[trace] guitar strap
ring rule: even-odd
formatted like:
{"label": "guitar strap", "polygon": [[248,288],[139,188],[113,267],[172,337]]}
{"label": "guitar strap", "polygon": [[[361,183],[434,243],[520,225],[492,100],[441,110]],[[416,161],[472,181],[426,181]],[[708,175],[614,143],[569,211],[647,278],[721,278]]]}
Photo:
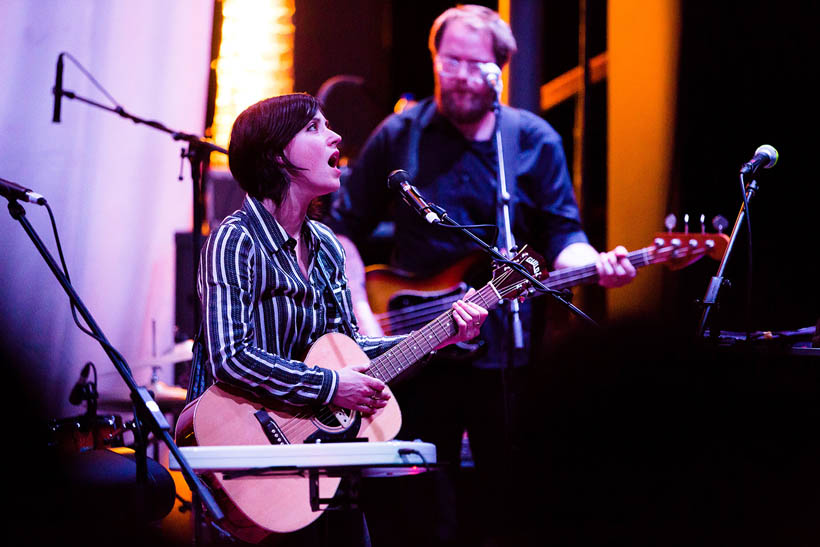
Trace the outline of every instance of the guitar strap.
{"label": "guitar strap", "polygon": [[[509,213],[511,230],[515,227],[514,214],[517,202],[516,187],[516,173],[515,167],[519,153],[520,115],[517,109],[502,107],[499,119],[500,129],[503,151],[505,181],[507,191],[511,197],[509,205]],[[497,192],[497,208],[498,246],[502,245],[504,235],[502,231],[503,227],[502,202],[500,183]]]}
{"label": "guitar strap", "polygon": [[[329,294],[336,306],[339,314],[347,331],[347,335],[355,339],[355,331],[348,316],[353,311],[344,309],[341,301],[337,295],[337,291],[333,289],[333,285],[327,272],[331,270],[330,262],[325,255],[324,249],[320,246],[316,256],[318,267],[325,282],[325,292]],[[344,290],[344,285],[338,288],[339,293]]]}
{"label": "guitar strap", "polygon": [[424,181],[417,181],[418,167],[419,146],[422,132],[422,128],[427,126],[430,122],[435,113],[436,108],[431,99],[427,99],[424,105],[418,107],[420,110],[419,115],[408,117],[409,125],[406,142],[402,148],[403,156],[399,158],[399,164],[408,174],[412,183],[417,186],[424,184]]}
{"label": "guitar strap", "polygon": [[[520,114],[516,108],[502,107],[498,122],[500,126],[501,137],[503,146],[506,187],[511,197],[509,208],[511,226],[514,226],[514,213],[517,200],[516,191],[516,174],[515,170],[516,160],[519,154]],[[416,186],[423,187],[424,181],[415,181],[418,173],[419,152],[422,128],[427,126],[435,112],[435,105],[431,103],[424,106],[418,116],[414,116],[410,118],[407,138],[400,163]],[[499,238],[504,237],[501,229],[503,225],[500,188],[497,188],[497,214],[496,224],[499,229]]]}
{"label": "guitar strap", "polygon": [[204,335],[203,326],[200,325],[198,332],[193,342],[191,365],[189,375],[189,383],[186,398],[186,404],[200,396],[209,387],[214,383],[210,369],[207,365],[204,356]]}

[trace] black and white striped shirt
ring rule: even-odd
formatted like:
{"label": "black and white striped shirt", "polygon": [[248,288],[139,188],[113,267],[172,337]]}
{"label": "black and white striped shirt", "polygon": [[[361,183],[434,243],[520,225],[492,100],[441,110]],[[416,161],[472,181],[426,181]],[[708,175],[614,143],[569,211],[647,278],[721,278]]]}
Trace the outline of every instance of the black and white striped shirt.
{"label": "black and white striped shirt", "polygon": [[247,389],[260,396],[273,396],[288,403],[299,405],[329,402],[335,394],[338,384],[338,373],[329,369],[308,366],[299,359],[320,336],[328,332],[342,332],[352,336],[370,359],[381,353],[399,341],[402,337],[367,338],[358,334],[344,270],[344,250],[330,229],[322,223],[306,220],[300,238],[308,246],[308,280],[298,266],[295,247],[296,242],[255,198],[247,196],[241,209],[226,218],[209,237],[202,251],[199,269],[198,288],[203,311],[205,352],[214,379]]}

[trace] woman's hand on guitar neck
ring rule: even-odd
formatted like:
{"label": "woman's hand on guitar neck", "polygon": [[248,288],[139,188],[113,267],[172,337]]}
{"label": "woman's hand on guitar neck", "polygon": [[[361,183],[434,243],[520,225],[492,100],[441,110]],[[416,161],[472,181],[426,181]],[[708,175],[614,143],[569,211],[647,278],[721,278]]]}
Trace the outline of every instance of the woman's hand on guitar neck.
{"label": "woman's hand on guitar neck", "polygon": [[377,379],[363,374],[367,369],[369,364],[346,367],[338,370],[338,377],[339,383],[336,393],[332,399],[330,404],[360,412],[365,415],[371,415],[377,410],[384,407],[390,398],[389,393],[385,391],[385,384]]}
{"label": "woman's hand on guitar neck", "polygon": [[437,350],[448,345],[470,340],[478,336],[481,326],[488,316],[488,311],[477,304],[467,301],[470,296],[476,292],[474,288],[470,288],[463,298],[453,303],[452,308],[452,314],[457,326],[457,333],[444,341],[435,348]]}

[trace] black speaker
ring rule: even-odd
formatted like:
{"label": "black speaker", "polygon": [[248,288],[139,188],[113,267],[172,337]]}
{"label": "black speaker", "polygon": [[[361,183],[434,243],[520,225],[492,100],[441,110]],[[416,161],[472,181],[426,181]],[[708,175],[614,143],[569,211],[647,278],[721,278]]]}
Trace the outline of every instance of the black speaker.
{"label": "black speaker", "polygon": [[176,258],[175,291],[175,341],[180,341],[192,338],[196,335],[195,314],[196,308],[199,304],[195,284],[195,275],[192,250],[193,242],[191,232],[179,232],[175,234]]}
{"label": "black speaker", "polygon": [[[189,232],[180,232],[175,234],[176,257],[175,295],[175,341],[181,341],[193,338],[198,330],[196,311],[199,305],[196,289],[196,268],[199,262],[194,262],[193,248],[193,235]],[[245,193],[235,181],[229,171],[222,169],[208,169],[204,177],[204,189],[205,216],[210,230],[214,230],[224,218],[241,208]],[[202,237],[199,245],[204,245],[207,237]],[[197,249],[196,254],[197,259],[201,250]]]}

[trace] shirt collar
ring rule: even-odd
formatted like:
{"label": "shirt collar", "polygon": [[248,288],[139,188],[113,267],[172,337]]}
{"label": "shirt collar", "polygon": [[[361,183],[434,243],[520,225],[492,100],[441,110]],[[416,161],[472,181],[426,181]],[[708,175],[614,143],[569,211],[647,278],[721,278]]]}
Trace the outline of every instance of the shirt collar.
{"label": "shirt collar", "polygon": [[[296,242],[266,208],[257,199],[247,195],[243,204],[243,210],[247,213],[250,220],[250,227],[264,247],[272,254],[283,249],[293,249]],[[318,236],[311,222],[306,216],[301,235],[311,253],[316,247]]]}

